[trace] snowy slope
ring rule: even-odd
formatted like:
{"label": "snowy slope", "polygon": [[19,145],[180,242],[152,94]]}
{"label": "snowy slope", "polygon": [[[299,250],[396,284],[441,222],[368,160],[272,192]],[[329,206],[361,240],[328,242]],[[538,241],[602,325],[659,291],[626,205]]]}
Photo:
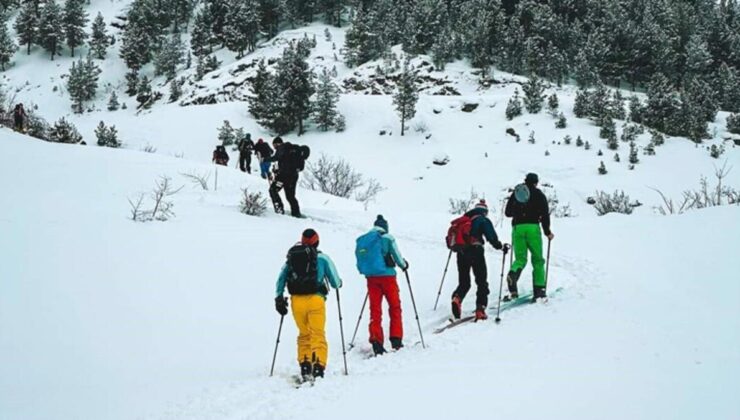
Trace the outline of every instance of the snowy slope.
{"label": "snowy slope", "polygon": [[[441,310],[431,311],[446,253],[439,238],[449,218],[444,208],[420,208],[412,202],[389,204],[386,214],[408,260],[428,349],[412,346],[400,353],[366,361],[366,316],[358,340],[363,346],[349,355],[351,377],[342,377],[335,299],[328,300],[329,376],[314,389],[294,391],[286,378],[295,371],[292,322],[286,322],[275,378],[266,379],[278,318],[272,307],[274,280],[286,249],[307,225],[315,227],[322,236],[322,248],[336,260],[346,284],[342,291],[345,335],[349,336],[366,291],[354,268],[352,239],[370,224],[374,215],[357,204],[303,191],[299,192],[312,221],[271,215],[259,220],[237,213],[239,186],[266,189],[261,180],[234,172],[219,174],[219,192],[201,192],[188,186],[174,198],[177,218],[165,223],[136,224],[128,220],[126,197],[148,189],[156,175],[171,175],[178,185],[186,182],[178,173],[212,169],[196,163],[144,153],[41,143],[2,131],[1,177],[24,180],[6,184],[2,209],[2,252],[0,301],[0,411],[3,418],[332,418],[378,416],[367,404],[400,416],[437,418],[493,412],[520,417],[591,417],[594,411],[607,418],[696,418],[711,409],[712,418],[732,418],[740,414],[732,396],[738,385],[738,286],[735,282],[738,208],[720,208],[674,217],[659,217],[647,213],[630,216],[584,217],[556,221],[550,289],[562,287],[548,306],[507,311],[500,327],[490,323],[465,326],[440,336],[430,332],[446,319],[446,300],[455,283],[453,274],[446,281]],[[405,284],[403,292],[407,344],[418,341]],[[498,281],[500,253],[489,252],[491,283]],[[291,391],[309,394],[293,399]]]}

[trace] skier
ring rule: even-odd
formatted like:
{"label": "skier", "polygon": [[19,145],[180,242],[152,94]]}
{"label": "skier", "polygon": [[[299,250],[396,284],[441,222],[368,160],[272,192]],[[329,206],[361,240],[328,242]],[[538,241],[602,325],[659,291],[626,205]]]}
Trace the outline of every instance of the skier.
{"label": "skier", "polygon": [[20,103],[15,106],[13,114],[14,118],[14,130],[18,132],[24,132],[25,121],[27,117],[23,104]]}
{"label": "skier", "polygon": [[384,345],[384,337],[382,323],[382,298],[387,300],[390,319],[390,341],[392,349],[397,350],[403,348],[403,330],[401,305],[395,267],[398,266],[404,271],[408,270],[409,264],[402,256],[399,250],[394,237],[389,234],[388,222],[382,215],[378,215],[371,230],[357,239],[356,255],[357,259],[357,267],[361,274],[366,275],[370,308],[369,339],[375,355],[380,355],[386,352]]}
{"label": "skier", "polygon": [[295,195],[300,171],[304,168],[305,160],[311,151],[305,146],[297,146],[285,141],[280,137],[276,137],[273,141],[273,146],[276,152],[267,161],[277,163],[277,167],[269,189],[270,196],[276,213],[285,214],[283,203],[279,195],[279,191],[284,189],[286,198],[291,208],[291,215],[294,217],[302,217],[299,205]]}
{"label": "skier", "polygon": [[260,166],[260,174],[263,179],[268,179],[270,171],[271,163],[268,159],[274,154],[272,149],[261,137],[257,143],[254,147],[255,154],[257,155]]}
{"label": "skier", "polygon": [[483,199],[462,217],[470,220],[469,242],[462,247],[457,254],[457,264],[459,279],[459,285],[453,293],[451,305],[454,318],[460,319],[462,310],[462,302],[471,287],[471,280],[470,271],[473,271],[477,288],[475,319],[480,320],[488,319],[485,312],[488,302],[489,288],[487,278],[487,268],[484,251],[484,238],[497,250],[501,250],[503,246],[499,239],[492,223],[487,217],[488,209],[487,202]]}
{"label": "skier", "polygon": [[252,151],[255,145],[251,139],[251,134],[247,133],[244,139],[240,139],[238,147],[239,153],[239,166],[241,171],[251,174],[251,163]]}
{"label": "skier", "polygon": [[510,293],[504,300],[510,300],[518,297],[517,282],[527,263],[527,250],[531,253],[533,272],[533,301],[546,298],[545,261],[543,257],[543,251],[540,224],[545,235],[550,241],[555,237],[550,228],[550,221],[549,208],[546,196],[537,186],[539,180],[537,174],[529,173],[525,179],[525,183],[517,186],[509,198],[505,210],[505,215],[512,218],[513,230],[512,234],[513,250],[515,259],[507,276],[507,285]]}
{"label": "skier", "polygon": [[224,146],[221,145],[217,146],[213,153],[212,162],[218,165],[226,166],[228,165],[229,157]]}
{"label": "skier", "polygon": [[276,286],[275,306],[278,313],[284,316],[288,311],[288,300],[282,295],[286,286],[291,297],[292,313],[299,332],[297,340],[297,358],[303,380],[309,380],[318,377],[323,377],[328,359],[328,346],[325,335],[326,312],[325,301],[329,290],[326,281],[335,289],[342,287],[342,282],[332,261],[327,255],[318,250],[320,236],[312,229],[306,229],[302,234],[301,241],[288,250],[287,260],[281,270]]}

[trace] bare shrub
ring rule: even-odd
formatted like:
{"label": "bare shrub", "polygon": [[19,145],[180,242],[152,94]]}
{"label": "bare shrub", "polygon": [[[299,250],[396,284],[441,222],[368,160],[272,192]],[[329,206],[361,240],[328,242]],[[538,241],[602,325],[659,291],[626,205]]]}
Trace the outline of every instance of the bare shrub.
{"label": "bare shrub", "polygon": [[472,187],[468,197],[460,199],[449,198],[449,213],[455,215],[464,213],[471,209],[473,206],[480,199],[479,195]]}
{"label": "bare shrub", "polygon": [[667,197],[663,192],[655,188],[651,188],[661,196],[662,204],[655,207],[658,213],[664,215],[677,214],[681,214],[688,210],[700,209],[711,207],[726,205],[740,205],[740,191],[734,188],[724,185],[724,180],[733,167],[727,167],[727,160],[722,167],[715,167],[715,172],[714,174],[716,181],[714,185],[710,185],[706,177],[700,177],[700,189],[690,190],[685,190],[680,201],[675,201],[671,198]]}
{"label": "bare shrub", "polygon": [[603,191],[597,191],[596,194],[594,207],[598,215],[601,216],[611,213],[631,214],[633,211],[633,207],[630,203],[630,197],[622,191],[616,191],[611,195]]}
{"label": "bare shrub", "polygon": [[146,222],[155,220],[160,221],[166,221],[175,216],[173,209],[174,205],[170,198],[179,192],[183,187],[173,189],[170,178],[166,176],[161,176],[155,182],[155,186],[152,190],[150,197],[153,202],[153,209],[149,210],[142,210],[144,195],[142,194],[135,200],[128,199],[131,209],[131,218],[135,221]]}
{"label": "bare shrub", "polygon": [[143,203],[144,198],[144,194],[140,194],[136,200],[128,199],[131,209],[131,219],[134,221],[141,221],[142,216],[142,212],[141,207]]}
{"label": "bare shrub", "polygon": [[425,133],[429,131],[429,129],[428,124],[423,120],[421,120],[413,124],[413,130],[418,133]]}
{"label": "bare shrub", "polygon": [[360,173],[355,171],[348,162],[341,158],[333,159],[323,154],[317,161],[308,163],[305,174],[301,180],[301,186],[310,190],[319,191],[343,198],[349,198],[354,195],[356,200],[366,204],[374,199],[375,197],[383,188],[376,179],[366,178]]}
{"label": "bare shrub", "polygon": [[141,151],[148,153],[156,153],[157,149],[157,148],[151,145],[148,144],[142,148],[141,147]]}
{"label": "bare shrub", "polygon": [[556,191],[552,188],[548,189],[543,189],[543,191],[546,195],[548,202],[550,214],[552,217],[559,218],[566,218],[575,216],[571,208],[570,203],[562,204],[560,202]]}
{"label": "bare shrub", "polygon": [[208,191],[208,184],[210,177],[210,172],[201,174],[197,173],[193,171],[194,172],[188,173],[181,173],[182,176],[186,178],[192,183],[196,186],[200,186],[203,190]]}
{"label": "bare shrub", "polygon": [[246,215],[255,216],[263,216],[267,209],[267,201],[261,192],[250,192],[248,188],[243,188],[242,190],[243,196],[240,205],[240,211]]}

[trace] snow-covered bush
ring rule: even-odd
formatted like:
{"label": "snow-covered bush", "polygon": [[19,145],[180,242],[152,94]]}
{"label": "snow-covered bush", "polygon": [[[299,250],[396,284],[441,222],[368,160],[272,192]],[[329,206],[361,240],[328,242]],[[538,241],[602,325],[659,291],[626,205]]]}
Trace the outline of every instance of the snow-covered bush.
{"label": "snow-covered bush", "polygon": [[522,115],[522,103],[520,98],[518,89],[516,89],[513,97],[509,99],[506,109],[505,113],[507,120],[511,120],[516,117]]}
{"label": "snow-covered bush", "polygon": [[240,204],[240,212],[252,216],[263,216],[267,209],[267,201],[261,192],[250,192],[248,188],[243,188],[242,191],[243,195]]}
{"label": "snow-covered bush", "polygon": [[724,181],[731,169],[727,167],[727,162],[725,162],[722,167],[716,168],[714,174],[716,181],[714,185],[710,186],[708,181],[705,176],[700,179],[700,189],[688,190],[683,191],[681,202],[674,202],[674,200],[665,196],[660,190],[653,188],[661,197],[662,201],[662,205],[654,207],[661,215],[677,214],[681,214],[688,210],[699,209],[727,205],[740,205],[740,191],[730,186],[724,185]]}
{"label": "snow-covered bush", "polygon": [[136,200],[128,199],[131,209],[131,219],[134,221],[146,222],[155,220],[160,221],[166,221],[175,216],[173,209],[174,205],[170,198],[179,192],[183,187],[174,189],[171,183],[172,179],[164,175],[155,181],[155,186],[152,190],[150,197],[152,201],[152,210],[146,210],[142,209],[144,201],[144,194],[140,194]]}
{"label": "snow-covered bush", "polygon": [[549,207],[549,211],[551,216],[557,218],[561,218],[574,217],[575,215],[570,207],[570,203],[562,204],[560,202],[556,191],[552,188],[547,188],[543,186],[543,191],[547,198]]}
{"label": "snow-covered bush", "polygon": [[118,141],[117,131],[114,125],[109,127],[106,126],[101,120],[95,131],[98,146],[117,148],[121,146],[119,139]]}
{"label": "snow-covered bush", "polygon": [[344,198],[351,198],[354,194],[357,201],[366,202],[371,201],[383,188],[378,184],[376,180],[366,178],[360,173],[355,171],[348,162],[341,158],[333,159],[322,153],[320,158],[315,162],[310,162],[306,165],[306,169],[304,175],[301,179],[301,186],[310,190],[319,191],[336,196]]}
{"label": "snow-covered bush", "polygon": [[462,214],[473,208],[474,204],[478,202],[480,198],[479,194],[475,191],[472,187],[468,197],[463,198],[459,199],[449,198],[449,213],[455,215]]}
{"label": "snow-covered bush", "polygon": [[555,124],[555,127],[559,129],[563,129],[566,128],[567,124],[567,120],[563,113],[561,112],[559,115],[557,120]]}
{"label": "snow-covered bush", "polygon": [[74,125],[63,118],[59,119],[49,131],[49,141],[63,143],[78,143],[82,141],[82,137],[79,133]]}
{"label": "snow-covered bush", "polygon": [[208,184],[210,177],[210,172],[201,174],[197,173],[193,171],[194,172],[188,173],[181,173],[181,175],[187,179],[197,187],[201,187],[203,191],[209,191]]}
{"label": "snow-covered bush", "polygon": [[608,172],[605,165],[603,161],[602,160],[598,169],[598,173],[601,175],[604,175],[608,173]]}
{"label": "snow-covered bush", "polygon": [[724,145],[721,145],[718,147],[719,146],[712,144],[709,150],[710,154],[712,158],[718,159],[725,151]]}
{"label": "snow-covered bush", "polygon": [[630,203],[630,197],[623,192],[625,191],[616,191],[610,195],[603,191],[597,191],[596,193],[594,207],[597,213],[597,215],[602,216],[609,213],[618,213],[630,215],[633,211],[633,207]]}

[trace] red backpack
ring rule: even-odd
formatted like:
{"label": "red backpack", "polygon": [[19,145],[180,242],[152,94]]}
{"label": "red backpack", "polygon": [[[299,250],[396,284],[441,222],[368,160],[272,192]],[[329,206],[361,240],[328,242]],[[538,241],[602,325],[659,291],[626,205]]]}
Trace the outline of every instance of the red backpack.
{"label": "red backpack", "polygon": [[462,251],[464,247],[472,245],[471,230],[473,220],[478,217],[478,215],[471,217],[464,215],[453,220],[452,221],[447,233],[446,240],[447,247],[454,252],[458,252]]}

